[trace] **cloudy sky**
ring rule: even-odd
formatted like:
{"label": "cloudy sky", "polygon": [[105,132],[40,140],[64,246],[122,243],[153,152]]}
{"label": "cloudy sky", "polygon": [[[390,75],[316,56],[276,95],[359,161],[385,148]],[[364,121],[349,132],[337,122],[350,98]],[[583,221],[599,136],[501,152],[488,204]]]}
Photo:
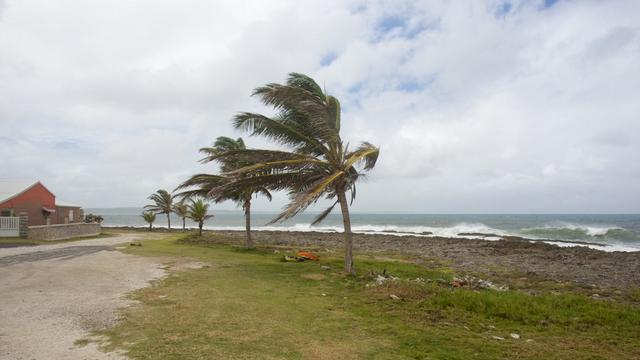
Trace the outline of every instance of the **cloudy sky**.
{"label": "cloudy sky", "polygon": [[[640,212],[640,0],[611,0],[301,1],[230,1],[0,0],[0,179],[40,179],[62,199],[89,207],[140,206],[148,194],[159,188],[172,188],[191,174],[215,169],[199,164],[197,150],[222,135],[243,136],[230,127],[230,119],[237,111],[268,111],[249,96],[252,89],[267,82],[282,82],[290,71],[308,73],[343,103],[343,137],[352,143],[367,140],[382,147],[377,168],[359,189],[354,211],[461,212]],[[261,200],[255,207],[264,210],[280,208],[287,198],[280,194],[271,205]],[[265,146],[260,139],[248,139],[250,146]]]}

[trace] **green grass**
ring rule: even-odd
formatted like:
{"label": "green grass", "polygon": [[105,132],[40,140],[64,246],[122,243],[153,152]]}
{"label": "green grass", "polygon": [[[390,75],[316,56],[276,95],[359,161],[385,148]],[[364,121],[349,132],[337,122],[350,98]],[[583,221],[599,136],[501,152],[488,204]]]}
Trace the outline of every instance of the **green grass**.
{"label": "green grass", "polygon": [[[125,310],[125,320],[116,327],[102,333],[109,339],[107,348],[125,348],[133,359],[506,359],[639,359],[640,355],[640,309],[637,305],[593,300],[583,295],[570,293],[544,293],[532,295],[517,291],[454,289],[447,285],[453,275],[452,270],[435,265],[429,268],[396,259],[364,255],[357,258],[358,277],[342,276],[340,254],[322,253],[320,263],[286,263],[278,261],[282,254],[274,254],[272,249],[248,251],[225,245],[203,246],[176,242],[183,234],[144,242],[143,246],[127,249],[131,253],[150,256],[188,257],[211,264],[201,269],[175,273],[151,287],[140,290],[132,296],[141,303]],[[378,286],[366,286],[373,282],[373,276],[384,270],[401,279]],[[520,340],[510,339],[510,333],[520,334]],[[403,300],[391,300],[389,294],[398,295]],[[330,266],[330,270],[321,269],[321,265]],[[496,340],[491,336],[499,336],[506,340]]]}
{"label": "green grass", "polygon": [[14,244],[35,245],[50,244],[63,243],[75,241],[95,239],[112,237],[116,235],[112,233],[100,233],[102,234],[91,236],[75,237],[75,238],[59,240],[52,240],[48,241],[44,240],[35,240],[25,239],[17,237],[12,237],[8,238],[4,237],[0,237],[0,244]]}

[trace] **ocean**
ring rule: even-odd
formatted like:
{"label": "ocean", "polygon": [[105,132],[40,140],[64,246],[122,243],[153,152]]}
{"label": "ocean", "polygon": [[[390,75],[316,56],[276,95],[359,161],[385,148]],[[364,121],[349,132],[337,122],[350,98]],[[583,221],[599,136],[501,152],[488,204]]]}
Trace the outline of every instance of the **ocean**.
{"label": "ocean", "polygon": [[[360,233],[380,233],[385,234],[423,236],[427,241],[429,236],[480,238],[489,241],[509,235],[539,240],[561,240],[561,242],[550,242],[562,246],[586,246],[607,251],[640,251],[640,214],[603,214],[599,215],[587,214],[409,214],[387,213],[351,213],[352,231]],[[312,213],[305,213],[287,221],[270,225],[265,225],[276,216],[276,212],[252,212],[252,229],[256,231],[267,230],[331,232],[342,231],[342,218],[338,210],[332,214],[320,225],[310,226],[316,214]],[[122,226],[143,227],[148,226],[141,217],[142,208],[105,208],[103,209],[85,209],[85,213],[99,214],[104,217],[103,226]],[[241,211],[214,211],[215,217],[205,223],[205,228],[212,230],[244,230],[244,217]],[[166,216],[159,214],[153,226],[166,227]],[[173,214],[171,220],[173,228],[180,228],[183,221]],[[198,227],[195,223],[187,220],[187,227]]]}

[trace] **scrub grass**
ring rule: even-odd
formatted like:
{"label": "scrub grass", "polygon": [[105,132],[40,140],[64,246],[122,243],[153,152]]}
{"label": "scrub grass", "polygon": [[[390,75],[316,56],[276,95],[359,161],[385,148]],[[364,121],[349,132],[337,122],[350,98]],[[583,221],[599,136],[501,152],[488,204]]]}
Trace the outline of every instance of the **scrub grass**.
{"label": "scrub grass", "polygon": [[[142,247],[127,248],[128,253],[150,256],[189,257],[210,265],[200,269],[172,273],[165,279],[131,295],[140,302],[124,311],[124,320],[115,327],[99,334],[107,337],[106,349],[123,348],[134,359],[493,359],[639,359],[640,353],[640,306],[634,304],[595,300],[580,294],[544,292],[534,295],[518,291],[475,290],[451,287],[452,271],[439,265],[428,267],[416,265],[404,259],[365,254],[356,258],[357,276],[346,276],[341,273],[341,254],[320,252],[321,262],[288,263],[279,261],[285,250],[275,255],[273,248],[249,251],[227,245],[201,245],[179,242],[185,235],[174,235],[160,240],[144,241]],[[399,278],[376,285],[374,277],[383,272]],[[510,338],[512,333],[520,335],[519,339]],[[401,299],[391,299],[392,294]]]}

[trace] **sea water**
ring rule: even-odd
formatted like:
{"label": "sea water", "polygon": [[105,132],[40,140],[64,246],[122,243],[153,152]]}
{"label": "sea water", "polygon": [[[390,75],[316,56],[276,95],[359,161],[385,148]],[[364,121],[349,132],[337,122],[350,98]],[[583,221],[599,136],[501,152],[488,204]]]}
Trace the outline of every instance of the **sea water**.
{"label": "sea water", "polygon": [[[640,251],[640,214],[624,214],[620,215],[608,214],[597,215],[589,214],[410,214],[388,213],[356,213],[351,214],[352,231],[360,233],[380,233],[384,234],[421,236],[427,238],[431,236],[478,238],[489,240],[496,240],[503,236],[509,235],[538,240],[560,240],[564,242],[551,242],[561,246],[585,245],[581,242],[593,244],[591,247],[607,251]],[[310,226],[317,213],[305,213],[284,222],[267,225],[278,213],[272,212],[252,212],[252,229],[256,231],[268,230],[333,232],[343,230],[342,218],[339,212],[333,213],[319,225]],[[85,213],[99,214],[104,217],[103,226],[126,226],[141,227],[148,226],[140,216],[142,208],[113,208],[111,209],[86,209]],[[213,230],[244,230],[244,214],[240,211],[214,211],[215,217],[205,223],[205,228]],[[166,227],[166,216],[159,213],[154,226]],[[182,219],[172,214],[171,218],[172,228],[182,227]],[[195,223],[187,220],[187,227],[196,227]],[[486,235],[459,235],[464,233],[484,234]]]}

